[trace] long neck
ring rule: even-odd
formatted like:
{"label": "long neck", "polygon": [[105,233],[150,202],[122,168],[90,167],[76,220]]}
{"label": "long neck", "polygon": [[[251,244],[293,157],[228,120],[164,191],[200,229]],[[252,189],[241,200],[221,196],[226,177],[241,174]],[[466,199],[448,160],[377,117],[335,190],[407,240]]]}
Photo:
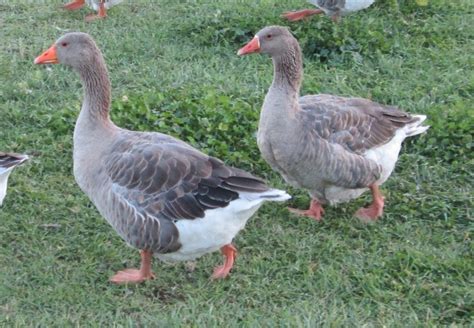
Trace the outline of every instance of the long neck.
{"label": "long neck", "polygon": [[299,110],[298,97],[303,74],[302,67],[302,58],[300,48],[296,40],[291,40],[286,45],[288,49],[281,54],[272,58],[274,67],[274,75],[273,82],[267,94],[261,113],[261,122],[274,122],[271,124],[292,124],[287,119],[294,117],[294,114]]}
{"label": "long neck", "polygon": [[107,71],[102,55],[98,51],[87,64],[77,68],[80,74],[84,90],[84,98],[82,108],[76,123],[74,131],[74,167],[76,179],[83,186],[88,180],[82,176],[84,172],[80,172],[81,169],[87,172],[92,165],[100,162],[99,159],[103,150],[111,143],[118,128],[114,125],[109,116],[109,111],[111,100],[111,92],[110,83]]}
{"label": "long neck", "polygon": [[101,54],[97,52],[89,63],[80,67],[79,72],[84,88],[84,98],[81,116],[87,117],[88,123],[94,125],[98,125],[108,126],[113,124],[110,120],[109,112],[111,101],[111,88],[107,70],[105,63]]}
{"label": "long neck", "polygon": [[302,57],[300,47],[296,40],[292,40],[288,44],[287,50],[280,55],[275,56],[272,58],[274,67],[274,77],[272,87],[286,90],[289,94],[294,94],[298,96],[302,80],[303,69],[302,66]]}

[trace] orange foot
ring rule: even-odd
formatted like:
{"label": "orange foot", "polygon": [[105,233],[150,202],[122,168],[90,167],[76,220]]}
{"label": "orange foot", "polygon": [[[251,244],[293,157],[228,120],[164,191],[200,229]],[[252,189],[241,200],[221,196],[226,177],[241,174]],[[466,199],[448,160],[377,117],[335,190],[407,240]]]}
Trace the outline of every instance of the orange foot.
{"label": "orange foot", "polygon": [[341,19],[340,13],[338,13],[334,14],[331,18],[331,20],[335,23],[339,23]]}
{"label": "orange foot", "polygon": [[150,274],[143,274],[143,272],[139,269],[125,269],[125,270],[117,272],[114,276],[110,278],[110,282],[118,284],[135,283],[141,283],[147,280],[154,279],[155,275],[154,274],[150,272]]}
{"label": "orange foot", "polygon": [[355,216],[359,218],[362,221],[368,223],[376,220],[383,215],[384,202],[384,198],[380,192],[377,185],[371,185],[370,188],[372,192],[373,200],[372,204],[365,208],[361,208],[355,212]]}
{"label": "orange foot", "polygon": [[314,199],[312,199],[310,204],[310,208],[307,210],[301,210],[293,208],[288,208],[290,212],[291,212],[297,215],[310,217],[317,221],[321,221],[324,213],[324,210],[320,202]]}
{"label": "orange foot", "polygon": [[87,16],[86,14],[85,21],[88,22],[92,22],[92,21],[105,18],[107,16],[102,16],[94,14],[88,14]]}
{"label": "orange foot", "polygon": [[69,10],[77,10],[81,8],[85,5],[85,0],[74,0],[64,5],[63,8]]}
{"label": "orange foot", "polygon": [[140,283],[155,278],[155,275],[151,271],[151,266],[152,252],[143,250],[141,252],[141,265],[140,269],[128,269],[121,271],[117,272],[114,276],[110,278],[110,282],[118,284],[135,283]]}
{"label": "orange foot", "polygon": [[98,19],[102,19],[106,17],[107,17],[107,15],[104,2],[101,2],[99,5],[99,9],[98,14],[92,14],[86,15],[85,20],[86,22],[90,22]]}
{"label": "orange foot", "polygon": [[237,251],[235,247],[231,244],[229,244],[222,247],[221,251],[225,258],[225,260],[224,264],[215,268],[213,273],[211,277],[213,279],[222,279],[228,276],[233,266],[235,259],[237,255]]}
{"label": "orange foot", "polygon": [[286,12],[282,14],[282,17],[285,18],[290,21],[298,21],[313,15],[320,14],[324,11],[317,9],[303,9],[305,10],[301,10],[292,12]]}

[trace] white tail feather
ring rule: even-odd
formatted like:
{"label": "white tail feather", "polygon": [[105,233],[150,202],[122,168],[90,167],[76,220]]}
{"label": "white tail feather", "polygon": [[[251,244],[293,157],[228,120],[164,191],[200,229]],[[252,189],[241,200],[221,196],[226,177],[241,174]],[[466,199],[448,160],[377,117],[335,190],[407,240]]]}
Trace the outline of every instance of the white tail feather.
{"label": "white tail feather", "polygon": [[240,198],[249,201],[258,201],[258,203],[260,203],[264,201],[285,201],[291,198],[291,196],[284,191],[282,190],[274,189],[270,189],[270,190],[263,192],[259,193],[241,192],[239,194]]}
{"label": "white tail feather", "polygon": [[270,201],[285,201],[291,199],[291,197],[286,191],[275,189],[270,189],[270,190],[264,193],[260,194],[260,198],[263,198]]}
{"label": "white tail feather", "polygon": [[418,118],[418,120],[405,126],[404,130],[406,134],[406,137],[417,135],[422,133],[429,129],[430,126],[426,126],[420,125],[427,119],[426,115],[415,115],[413,116]]}

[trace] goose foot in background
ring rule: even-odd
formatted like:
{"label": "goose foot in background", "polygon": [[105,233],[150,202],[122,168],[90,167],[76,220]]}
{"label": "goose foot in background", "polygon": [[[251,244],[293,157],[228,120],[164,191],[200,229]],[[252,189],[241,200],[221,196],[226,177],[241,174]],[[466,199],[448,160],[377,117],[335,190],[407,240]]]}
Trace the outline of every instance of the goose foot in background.
{"label": "goose foot in background", "polygon": [[99,7],[98,14],[90,14],[86,15],[85,20],[86,22],[90,22],[98,19],[102,19],[107,17],[106,9],[105,7],[105,3],[103,2],[102,1],[99,5]]}
{"label": "goose foot in background", "polygon": [[155,278],[155,275],[151,271],[151,262],[153,254],[149,251],[142,250],[140,253],[141,255],[141,264],[140,269],[128,269],[121,271],[117,272],[114,276],[110,278],[110,282],[118,284],[135,283],[140,283]]}
{"label": "goose foot in background", "polygon": [[311,16],[314,15],[323,13],[323,11],[318,9],[303,9],[305,10],[301,10],[292,12],[286,12],[282,14],[282,17],[285,18],[290,21],[298,21]]}
{"label": "goose foot in background", "polygon": [[324,210],[321,203],[318,201],[314,199],[312,199],[310,204],[310,208],[307,210],[301,210],[293,208],[288,208],[289,211],[297,215],[310,217],[317,221],[321,221],[322,219],[322,215],[324,214]]}
{"label": "goose foot in background", "polygon": [[331,16],[331,20],[335,23],[339,23],[341,19],[341,17],[340,13],[337,13]]}
{"label": "goose foot in background", "polygon": [[220,279],[224,278],[228,276],[233,266],[235,259],[237,255],[237,251],[235,247],[231,244],[229,244],[222,247],[221,251],[225,258],[225,260],[224,264],[215,268],[213,273],[212,275],[212,279]]}
{"label": "goose foot in background", "polygon": [[85,5],[85,0],[75,0],[68,3],[63,6],[64,9],[74,11],[72,10],[77,10],[81,8]]}
{"label": "goose foot in background", "polygon": [[373,200],[372,204],[365,208],[362,208],[355,212],[355,216],[365,223],[369,222],[374,221],[381,217],[383,213],[384,203],[384,198],[381,193],[377,185],[371,185],[370,188],[372,192]]}

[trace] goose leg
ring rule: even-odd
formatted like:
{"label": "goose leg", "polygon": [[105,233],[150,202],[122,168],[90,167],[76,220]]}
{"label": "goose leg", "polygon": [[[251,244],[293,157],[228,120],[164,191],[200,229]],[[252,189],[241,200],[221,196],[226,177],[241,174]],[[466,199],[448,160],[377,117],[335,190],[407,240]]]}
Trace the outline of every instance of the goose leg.
{"label": "goose leg", "polygon": [[153,253],[147,250],[140,250],[141,258],[141,264],[140,269],[128,269],[121,271],[117,272],[114,276],[110,278],[110,282],[118,284],[135,283],[140,283],[147,280],[154,279],[155,277],[151,270],[151,264]]}
{"label": "goose leg", "polygon": [[85,0],[74,0],[64,5],[63,8],[69,10],[77,10],[81,8],[85,5]]}
{"label": "goose leg", "polygon": [[105,0],[101,0],[100,4],[99,5],[99,9],[98,14],[90,14],[85,17],[86,22],[90,22],[97,19],[101,19],[106,17],[107,15],[105,5]]}
{"label": "goose leg", "polygon": [[384,198],[381,193],[377,185],[373,185],[369,187],[372,193],[373,200],[372,204],[365,208],[360,208],[355,214],[356,217],[365,222],[373,221],[379,218],[383,214],[384,202]]}
{"label": "goose leg", "polygon": [[310,217],[316,220],[317,221],[321,221],[324,213],[324,210],[321,203],[316,199],[312,199],[310,204],[310,208],[307,210],[301,210],[293,208],[288,208],[289,211],[297,215]]}
{"label": "goose leg", "polygon": [[332,15],[331,19],[334,23],[338,23],[340,22],[341,16],[340,12],[339,11],[337,12],[333,15]]}
{"label": "goose leg", "polygon": [[319,9],[303,9],[305,10],[301,10],[292,12],[286,12],[282,14],[282,17],[285,18],[290,21],[298,21],[310,16],[323,13],[323,11]]}
{"label": "goose leg", "polygon": [[211,277],[213,279],[220,279],[224,278],[228,276],[233,266],[235,259],[237,255],[237,251],[235,247],[231,244],[229,244],[222,247],[221,251],[225,258],[225,260],[224,264],[215,268],[213,273]]}

